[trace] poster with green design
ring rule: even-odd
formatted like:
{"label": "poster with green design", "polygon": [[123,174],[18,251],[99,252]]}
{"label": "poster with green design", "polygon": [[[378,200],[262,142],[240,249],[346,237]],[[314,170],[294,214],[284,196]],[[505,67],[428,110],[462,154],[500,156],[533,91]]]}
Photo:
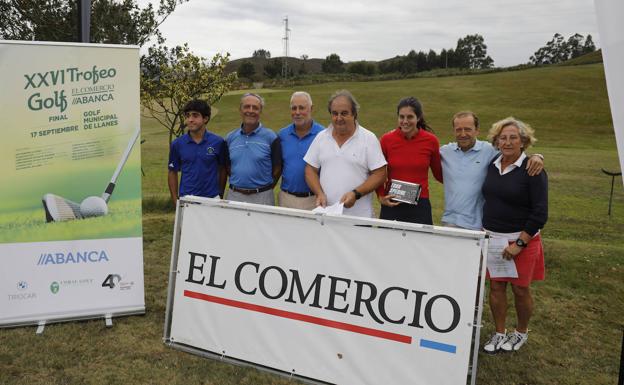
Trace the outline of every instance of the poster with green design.
{"label": "poster with green design", "polygon": [[139,84],[138,47],[84,44],[41,43],[0,41],[0,77],[2,81],[0,131],[2,138],[0,185],[2,192],[0,203],[0,244],[12,243],[114,238],[133,238],[142,236],[141,207]]}

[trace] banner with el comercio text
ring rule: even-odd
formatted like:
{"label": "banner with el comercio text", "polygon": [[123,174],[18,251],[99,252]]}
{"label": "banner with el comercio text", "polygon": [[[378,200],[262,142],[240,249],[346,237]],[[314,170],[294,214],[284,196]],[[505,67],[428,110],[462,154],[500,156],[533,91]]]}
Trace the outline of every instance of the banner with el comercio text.
{"label": "banner with el comercio text", "polygon": [[470,359],[481,246],[479,238],[378,227],[355,226],[348,218],[328,217],[321,219],[291,215],[282,208],[264,208],[264,212],[224,203],[182,204],[178,218],[180,240],[173,259],[175,285],[170,291],[165,338],[167,342],[187,347],[318,381],[343,384],[466,384]]}
{"label": "banner with el comercio text", "polygon": [[0,97],[0,130],[3,140],[3,149],[0,153],[2,197],[0,201],[0,264],[5,267],[0,270],[0,326],[6,326],[109,315],[144,313],[142,246],[140,149],[138,137],[140,121],[139,98],[139,47],[63,43],[0,41],[0,78],[2,86]]}

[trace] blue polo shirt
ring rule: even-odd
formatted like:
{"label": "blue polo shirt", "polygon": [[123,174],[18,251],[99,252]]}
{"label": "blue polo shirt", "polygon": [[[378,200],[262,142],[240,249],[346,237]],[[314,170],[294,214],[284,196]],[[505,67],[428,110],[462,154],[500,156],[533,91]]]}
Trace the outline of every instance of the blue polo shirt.
{"label": "blue polo shirt", "polygon": [[170,148],[168,169],[172,171],[182,172],[179,188],[179,196],[192,195],[207,197],[215,197],[220,193],[218,183],[218,167],[225,164],[227,156],[227,147],[224,140],[217,135],[206,131],[202,139],[199,143],[195,142],[188,133],[174,140],[171,144]]}
{"label": "blue polo shirt", "polygon": [[441,147],[440,150],[442,161],[445,206],[442,221],[464,228],[476,230],[481,230],[484,200],[481,190],[487,174],[488,166],[499,152],[489,143],[482,141],[476,141],[475,145],[469,150],[465,152],[461,150],[456,143],[450,143]]}
{"label": "blue polo shirt", "polygon": [[251,189],[263,187],[273,183],[273,177],[272,173],[274,164],[278,165],[281,164],[281,149],[278,136],[271,130],[265,127],[260,123],[256,129],[248,134],[245,133],[242,127],[235,129],[226,136],[226,140],[229,152],[230,172],[230,177],[229,182],[231,186],[247,189]]}
{"label": "blue polo shirt", "polygon": [[283,169],[282,174],[281,189],[291,192],[300,193],[311,192],[305,180],[304,172],[306,163],[303,159],[307,151],[317,134],[325,129],[323,126],[313,121],[310,131],[304,137],[300,138],[296,133],[294,123],[285,127],[280,130],[278,135],[280,139],[282,150]]}

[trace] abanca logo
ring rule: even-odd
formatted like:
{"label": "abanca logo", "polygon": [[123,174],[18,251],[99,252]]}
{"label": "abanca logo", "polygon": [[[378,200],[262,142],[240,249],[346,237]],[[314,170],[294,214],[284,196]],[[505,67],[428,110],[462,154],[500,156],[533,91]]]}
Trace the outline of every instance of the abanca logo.
{"label": "abanca logo", "polygon": [[48,265],[53,264],[57,265],[62,264],[95,263],[103,262],[104,261],[108,262],[109,258],[107,254],[104,250],[93,250],[89,251],[85,251],[69,252],[65,253],[61,252],[49,253],[42,253],[38,260],[37,265]]}

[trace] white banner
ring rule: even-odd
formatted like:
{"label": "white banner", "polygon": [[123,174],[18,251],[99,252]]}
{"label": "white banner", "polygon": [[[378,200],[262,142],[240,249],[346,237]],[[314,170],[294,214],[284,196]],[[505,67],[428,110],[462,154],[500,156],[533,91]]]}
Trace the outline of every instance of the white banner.
{"label": "white banner", "polygon": [[0,41],[0,117],[0,133],[4,141],[0,157],[2,196],[0,203],[0,326],[47,323],[65,320],[144,313],[142,241],[139,87],[139,47],[59,43]]}
{"label": "white banner", "polygon": [[465,384],[468,376],[483,233],[404,224],[405,229],[357,226],[353,223],[366,223],[377,226],[398,226],[385,221],[353,219],[349,217],[313,216],[302,211],[191,198],[202,204],[184,204],[178,215],[179,243],[174,245],[173,268],[165,336],[168,341],[319,381],[343,384]]}
{"label": "white banner", "polygon": [[598,25],[608,92],[620,163],[620,171],[624,169],[624,70],[624,25],[621,20],[622,15],[624,15],[624,2],[611,0],[595,0],[596,13]]}
{"label": "white banner", "polygon": [[0,263],[4,268],[0,270],[0,291],[5,294],[0,298],[0,306],[3,310],[0,316],[0,323],[11,325],[23,324],[33,320],[50,322],[75,318],[88,318],[93,315],[120,314],[130,314],[144,311],[144,294],[143,289],[142,260],[135,257],[142,254],[141,238],[90,240],[3,244],[0,256]]}

